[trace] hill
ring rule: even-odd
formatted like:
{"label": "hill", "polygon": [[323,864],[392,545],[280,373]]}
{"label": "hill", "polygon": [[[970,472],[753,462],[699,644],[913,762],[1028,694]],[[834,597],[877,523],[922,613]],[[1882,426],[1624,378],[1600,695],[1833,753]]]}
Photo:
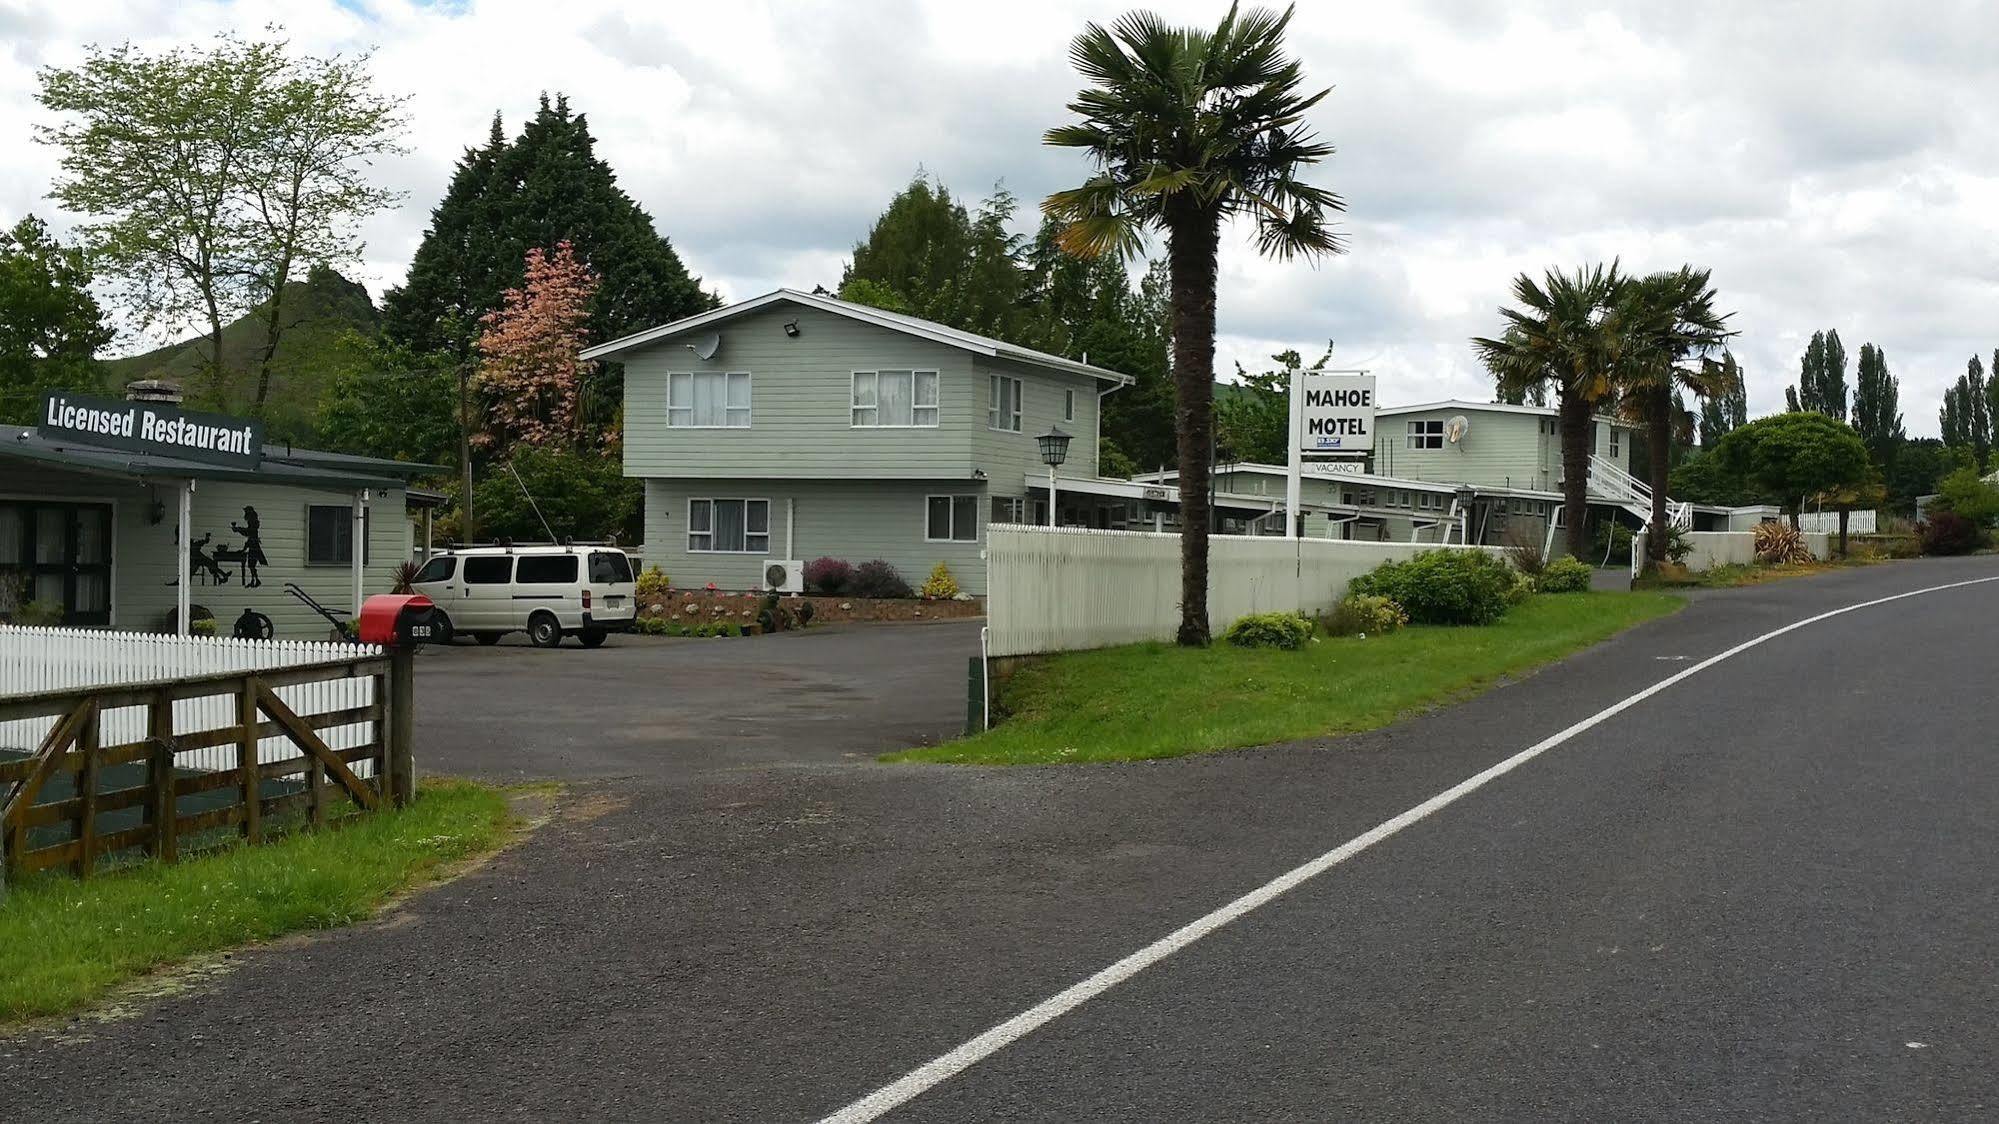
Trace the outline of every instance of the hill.
{"label": "hill", "polygon": [[[371,338],[379,335],[381,316],[365,288],[330,269],[316,269],[304,280],[287,285],[282,308],[288,325],[275,356],[265,418],[271,436],[297,440],[309,440],[317,404],[325,379],[342,365],[337,351],[350,331]],[[217,381],[198,374],[208,345],[206,335],[137,355],[104,362],[105,380],[114,388],[140,378],[166,378],[182,384],[190,406],[230,413],[248,413],[255,398],[257,354],[263,344],[263,306],[224,326],[222,340],[223,377]]]}

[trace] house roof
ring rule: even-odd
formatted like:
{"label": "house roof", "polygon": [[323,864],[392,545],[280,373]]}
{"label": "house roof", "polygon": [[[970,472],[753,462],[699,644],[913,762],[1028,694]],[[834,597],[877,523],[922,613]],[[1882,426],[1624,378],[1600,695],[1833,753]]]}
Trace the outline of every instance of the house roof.
{"label": "house roof", "polygon": [[0,427],[0,459],[38,463],[93,475],[148,479],[196,479],[225,480],[337,490],[404,487],[408,476],[428,470],[429,466],[266,444],[260,465],[252,469],[84,444],[44,436],[37,428]]}
{"label": "house roof", "polygon": [[[1440,410],[1452,410],[1522,414],[1544,417],[1556,417],[1560,415],[1556,408],[1491,402],[1475,402],[1458,399],[1448,399],[1433,402],[1378,408],[1377,416],[1391,416]],[[1595,418],[1628,429],[1635,428],[1632,422],[1612,416],[1599,414]]]}
{"label": "house roof", "polygon": [[653,328],[583,350],[579,356],[584,359],[606,358],[706,327],[710,327],[775,304],[788,303],[811,308],[990,357],[1002,358],[1072,374],[1079,374],[1120,385],[1130,384],[1130,376],[1073,360],[953,328],[941,324],[819,294],[781,288],[770,293]]}

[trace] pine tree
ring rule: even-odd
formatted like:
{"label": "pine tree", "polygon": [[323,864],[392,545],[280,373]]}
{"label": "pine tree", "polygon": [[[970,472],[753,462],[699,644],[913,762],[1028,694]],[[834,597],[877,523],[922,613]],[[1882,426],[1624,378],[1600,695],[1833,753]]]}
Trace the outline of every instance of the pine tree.
{"label": "pine tree", "polygon": [[1899,384],[1887,366],[1885,351],[1870,343],[1862,344],[1859,356],[1856,388],[1853,400],[1853,425],[1867,444],[1876,464],[1886,466],[1906,437],[1899,408]]}
{"label": "pine tree", "polygon": [[527,251],[567,242],[601,280],[590,307],[590,338],[605,341],[714,307],[717,303],[686,270],[668,239],[658,233],[650,216],[618,186],[614,171],[596,155],[585,116],[572,114],[565,97],[542,98],[537,114],[512,143],[507,142],[497,115],[484,147],[465,152],[402,285],[385,295],[385,332],[394,341],[420,351],[445,350],[469,358],[483,317],[500,306],[505,291],[521,286]]}

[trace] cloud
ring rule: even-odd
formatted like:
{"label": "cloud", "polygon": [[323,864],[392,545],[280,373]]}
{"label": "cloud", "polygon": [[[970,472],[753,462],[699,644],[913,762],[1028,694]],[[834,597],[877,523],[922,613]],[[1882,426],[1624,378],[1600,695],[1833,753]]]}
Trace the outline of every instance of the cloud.
{"label": "cloud", "polygon": [[[1933,433],[1939,397],[1970,355],[1999,345],[1990,317],[1999,262],[1999,94],[1985,46],[1999,33],[1999,10],[1964,0],[1909,7],[1829,0],[1811,6],[1626,2],[1417,0],[1367,8],[1303,5],[1291,37],[1311,79],[1334,88],[1311,122],[1339,150],[1317,177],[1347,199],[1351,254],[1314,266],[1261,260],[1238,231],[1225,242],[1219,299],[1219,369],[1337,340],[1336,363],[1369,365],[1390,401],[1490,393],[1465,341],[1490,329],[1513,274],[1616,258],[1635,271],[1708,265],[1735,319],[1754,410],[1777,409],[1811,331],[1836,326],[1853,353],[1868,339],[1888,349],[1911,430]],[[939,0],[827,5],[800,0],[644,7],[601,0],[473,0],[444,6],[405,0],[250,0],[141,5],[33,0],[0,10],[0,130],[12,157],[0,167],[0,221],[31,209],[67,226],[44,197],[56,155],[33,143],[35,67],[75,61],[84,43],[132,39],[152,49],[280,22],[302,50],[373,51],[379,86],[411,95],[411,151],[376,170],[407,201],[369,222],[362,280],[378,293],[399,280],[462,149],[482,141],[495,111],[514,129],[544,92],[563,91],[588,118],[604,156],[704,281],[734,298],[785,285],[835,284],[849,249],[896,190],[921,167],[969,198],[1002,184],[1020,198],[1025,227],[1039,198],[1088,174],[1078,157],[1039,144],[1080,85],[1065,52],[1086,19],[1114,19],[1127,5],[1075,0],[968,5]],[[1216,3],[1175,0],[1156,6],[1177,22],[1213,21]]]}

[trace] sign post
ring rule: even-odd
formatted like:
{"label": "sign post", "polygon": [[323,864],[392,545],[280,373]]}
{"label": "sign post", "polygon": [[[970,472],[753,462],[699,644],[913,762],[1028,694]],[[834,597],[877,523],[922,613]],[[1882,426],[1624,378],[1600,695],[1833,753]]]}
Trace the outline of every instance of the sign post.
{"label": "sign post", "polygon": [[1374,448],[1376,404],[1376,377],[1364,371],[1321,372],[1300,370],[1292,373],[1290,389],[1290,436],[1286,492],[1287,538],[1299,538],[1302,502],[1302,466],[1305,455],[1364,456]]}

